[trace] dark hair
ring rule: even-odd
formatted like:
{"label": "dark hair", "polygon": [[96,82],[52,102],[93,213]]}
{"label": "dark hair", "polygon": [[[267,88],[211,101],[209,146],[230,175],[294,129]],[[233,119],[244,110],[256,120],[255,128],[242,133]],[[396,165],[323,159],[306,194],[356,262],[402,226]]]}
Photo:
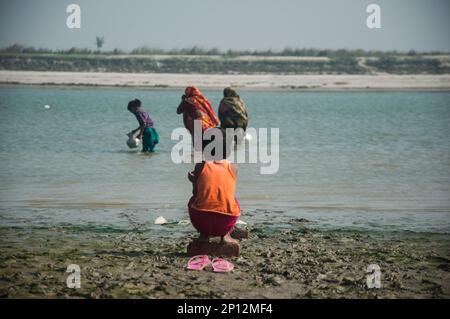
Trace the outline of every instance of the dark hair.
{"label": "dark hair", "polygon": [[131,109],[136,107],[137,108],[141,106],[141,101],[139,99],[135,99],[131,101],[128,104],[127,108],[130,112],[131,110]]}
{"label": "dark hair", "polygon": [[[213,150],[211,155],[213,156],[214,160],[220,160],[228,158],[231,152],[232,138],[232,136],[228,136],[226,133],[226,129],[218,127],[215,128],[210,128],[212,129],[216,129],[219,133],[220,131],[219,136],[213,135],[212,134],[211,139],[202,139],[202,151],[204,151],[205,147],[209,144],[213,142],[216,138],[221,138],[222,140],[222,155],[219,159],[219,154],[216,155],[215,147]],[[229,140],[228,142],[226,141]]]}

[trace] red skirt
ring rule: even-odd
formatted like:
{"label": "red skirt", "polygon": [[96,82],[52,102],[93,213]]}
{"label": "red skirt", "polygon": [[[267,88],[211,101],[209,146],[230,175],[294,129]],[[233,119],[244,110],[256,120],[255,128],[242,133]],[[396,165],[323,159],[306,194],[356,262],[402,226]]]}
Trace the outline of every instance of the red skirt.
{"label": "red skirt", "polygon": [[[240,216],[232,216],[214,212],[209,212],[199,211],[189,207],[194,198],[192,197],[189,202],[188,206],[191,223],[198,232],[203,235],[212,237],[215,236],[223,236],[227,234],[232,232],[237,221]],[[237,204],[239,205],[237,199],[235,199]]]}

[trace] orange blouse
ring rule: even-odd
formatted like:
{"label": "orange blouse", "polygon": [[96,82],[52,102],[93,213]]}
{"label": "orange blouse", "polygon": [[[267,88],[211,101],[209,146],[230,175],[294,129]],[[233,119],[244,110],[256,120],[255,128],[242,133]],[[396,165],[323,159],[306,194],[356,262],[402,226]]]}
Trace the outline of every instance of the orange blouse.
{"label": "orange blouse", "polygon": [[205,162],[199,176],[197,176],[197,193],[194,199],[191,203],[191,208],[192,208],[198,211],[211,212],[234,216],[240,216],[240,209],[235,199],[236,176],[231,166],[231,162],[227,160]]}

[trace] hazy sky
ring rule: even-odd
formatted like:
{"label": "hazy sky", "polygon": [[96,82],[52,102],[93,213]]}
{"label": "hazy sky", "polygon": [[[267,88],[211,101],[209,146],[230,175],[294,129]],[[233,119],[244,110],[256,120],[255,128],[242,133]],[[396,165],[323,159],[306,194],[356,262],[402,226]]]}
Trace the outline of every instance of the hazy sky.
{"label": "hazy sky", "polygon": [[[217,47],[221,49],[281,49],[287,46],[303,48],[354,48],[387,50],[394,49],[403,51],[412,49],[424,51],[437,50],[450,51],[450,0],[231,0],[225,1],[205,0],[40,0],[0,0],[0,48],[16,43],[32,46],[56,49],[66,49],[74,46],[79,47],[95,48],[95,35],[105,35],[104,49],[120,48],[127,50],[144,45],[169,49],[198,45],[206,48]],[[371,3],[380,4],[382,29],[368,29],[366,25],[366,6]],[[81,6],[81,29],[68,29],[66,25],[66,8],[71,2]]]}

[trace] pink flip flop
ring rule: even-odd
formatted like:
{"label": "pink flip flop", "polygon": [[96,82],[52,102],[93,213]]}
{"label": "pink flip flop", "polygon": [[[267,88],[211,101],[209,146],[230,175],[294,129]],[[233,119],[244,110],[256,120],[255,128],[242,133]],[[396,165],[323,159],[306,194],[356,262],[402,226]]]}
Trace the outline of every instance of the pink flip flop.
{"label": "pink flip flop", "polygon": [[211,263],[211,261],[207,255],[196,255],[198,256],[193,256],[188,262],[186,268],[189,270],[198,270],[196,271],[202,270]]}
{"label": "pink flip flop", "polygon": [[234,269],[234,265],[230,262],[224,259],[220,258],[214,258],[212,262],[212,267],[214,272],[229,272],[233,270]]}

